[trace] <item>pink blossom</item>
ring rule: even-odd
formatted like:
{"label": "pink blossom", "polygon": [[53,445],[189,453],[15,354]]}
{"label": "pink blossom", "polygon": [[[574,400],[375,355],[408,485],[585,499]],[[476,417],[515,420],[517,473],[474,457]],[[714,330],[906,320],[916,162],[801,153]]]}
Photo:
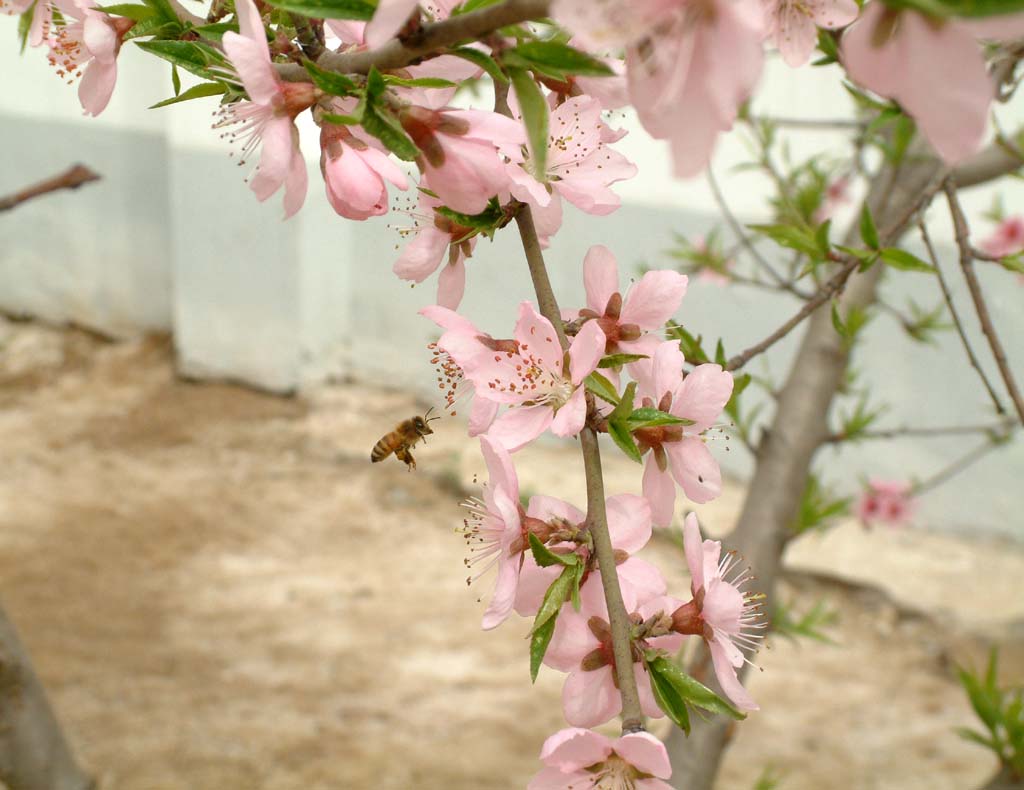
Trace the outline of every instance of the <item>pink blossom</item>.
{"label": "pink blossom", "polygon": [[700,174],[708,164],[719,134],[731,128],[739,108],[750,96],[761,74],[763,59],[764,16],[759,0],[695,0],[687,3],[673,3],[643,41],[627,48],[627,71],[631,98],[644,127],[654,138],[670,140],[676,176],[685,178]]}
{"label": "pink blossom", "polygon": [[[41,0],[33,5],[33,0],[0,0],[0,12],[9,15],[20,15],[32,8],[32,17],[26,41],[31,47],[36,47],[42,44],[48,37],[52,27],[53,6],[48,2]],[[68,70],[61,69],[67,73],[72,73],[78,69],[72,68]]]}
{"label": "pink blossom", "polygon": [[611,790],[671,790],[671,785],[663,781],[671,776],[671,765],[664,745],[654,736],[646,732],[630,733],[613,740],[590,730],[579,728],[566,728],[552,735],[544,743],[540,757],[546,767],[530,781],[526,790],[583,790],[587,788],[607,788]]}
{"label": "pink blossom", "polygon": [[[606,722],[621,711],[622,701],[614,680],[614,661],[609,620],[599,572],[592,575],[580,589],[580,612],[575,611],[571,604],[564,605],[557,617],[555,629],[543,662],[557,670],[569,673],[563,688],[562,699],[565,718],[572,726],[591,727]],[[644,649],[663,649],[674,653],[682,644],[683,635],[671,633],[667,625],[656,633],[633,642],[640,648],[633,666],[642,710],[646,716],[659,717],[664,715],[656,703],[642,655]],[[626,611],[643,622],[659,613],[670,615],[682,603],[669,596],[642,596],[631,586],[620,582]]]}
{"label": "pink blossom", "polygon": [[866,526],[877,521],[896,526],[905,525],[912,516],[917,504],[912,496],[913,486],[907,481],[889,481],[876,478],[871,478],[862,493],[856,507],[856,515]]}
{"label": "pink blossom", "polygon": [[832,218],[840,206],[849,203],[851,199],[849,193],[850,179],[846,176],[842,176],[830,182],[825,189],[821,204],[814,214],[813,220],[818,224]]}
{"label": "pink blossom", "polygon": [[914,120],[941,158],[948,164],[956,164],[977,151],[983,141],[994,90],[977,37],[1010,38],[1024,33],[1024,14],[988,18],[979,22],[932,18],[914,10],[891,8],[878,0],[868,3],[860,20],[845,31],[841,43],[841,59],[851,79],[881,96],[896,100]]}
{"label": "pink blossom", "polygon": [[671,523],[675,500],[675,483],[679,483],[688,499],[703,504],[721,493],[721,474],[719,466],[700,435],[712,426],[731,396],[733,385],[732,376],[718,365],[707,363],[696,367],[683,379],[682,374],[684,359],[677,342],[666,341],[658,345],[651,359],[634,362],[633,372],[638,381],[637,393],[645,406],[655,407],[680,418],[690,420],[693,424],[646,427],[633,432],[642,454],[647,454],[643,479],[644,496],[651,502],[654,525],[665,526]]}
{"label": "pink blossom", "polygon": [[[477,396],[512,407],[496,419],[487,434],[513,453],[550,428],[556,436],[574,436],[582,429],[587,414],[583,379],[597,367],[605,345],[604,335],[596,323],[590,322],[574,337],[567,353],[563,352],[553,325],[528,302],[522,302],[514,334],[518,350],[495,354],[481,364],[463,365],[465,376],[473,383]],[[563,368],[568,355],[568,371]]]}
{"label": "pink blossom", "polygon": [[356,136],[345,126],[322,122],[321,127],[321,168],[329,202],[339,215],[350,219],[361,220],[385,214],[388,209],[387,181],[403,190],[408,188],[408,182],[400,167],[382,151]]}
{"label": "pink blossom", "polygon": [[[619,494],[606,499],[607,519],[610,537],[617,561],[617,572],[622,583],[630,586],[643,596],[653,597],[665,594],[665,582],[655,567],[634,555],[647,544],[651,535],[650,506],[644,498],[629,494]],[[584,582],[597,566],[585,514],[569,504],[551,497],[536,495],[530,499],[527,515],[546,523],[563,525],[552,534],[552,549],[575,552],[585,564]],[[528,617],[536,614],[548,588],[562,570],[560,566],[539,567],[530,553],[526,553],[515,602],[515,609],[521,616]]]}
{"label": "pink blossom", "polygon": [[[365,44],[371,48],[380,47],[389,39],[397,35],[419,5],[417,0],[380,0],[373,17],[366,26],[365,35]],[[430,0],[421,4],[430,17],[435,20],[447,18],[452,8],[459,4],[459,0]]]}
{"label": "pink blossom", "polygon": [[[420,283],[441,267],[437,290],[437,304],[453,310],[458,307],[464,294],[466,273],[465,260],[471,256],[477,240],[477,230],[459,224],[451,218],[436,211],[441,205],[440,201],[421,191],[414,227],[402,230],[404,235],[415,235],[414,239],[405,246],[400,256],[393,266],[394,273],[402,279]],[[445,258],[447,252],[447,261],[442,264]]]}
{"label": "pink blossom", "polygon": [[431,109],[420,106],[408,106],[400,111],[399,117],[404,128],[422,152],[416,161],[424,175],[424,185],[436,193],[445,205],[459,213],[476,214],[484,211],[490,199],[506,188],[508,181],[504,160],[499,155],[499,150],[518,153],[520,146],[525,143],[525,133],[522,125],[511,119],[496,113],[477,110]]}
{"label": "pink blossom", "polygon": [[691,578],[693,600],[673,612],[673,628],[677,633],[699,635],[704,639],[711,653],[717,679],[727,697],[741,710],[755,710],[760,709],[740,683],[735,670],[746,662],[741,648],[755,652],[763,636],[762,631],[765,627],[760,610],[760,596],[743,591],[742,586],[751,578],[745,570],[737,571],[736,555],[731,551],[721,558],[721,542],[711,540],[702,541],[696,515],[690,512],[684,523],[684,547]]}
{"label": "pink blossom", "polygon": [[1002,219],[990,236],[984,239],[980,244],[982,250],[992,256],[1003,257],[1015,254],[1024,251],[1024,215],[1016,215]]}
{"label": "pink blossom", "polygon": [[855,0],[766,0],[769,30],[768,35],[779,50],[785,62],[792,67],[800,67],[808,61],[817,44],[818,28],[835,29],[844,27],[856,19],[859,9]]}
{"label": "pink blossom", "polygon": [[554,0],[551,11],[552,17],[564,27],[574,33],[575,41],[590,49],[597,51],[608,51],[622,48],[645,37],[653,27],[674,11],[682,7],[684,0],[576,0]]}
{"label": "pink blossom", "polygon": [[588,306],[579,312],[579,317],[596,322],[601,327],[606,339],[605,354],[622,353],[652,355],[661,342],[660,333],[664,325],[677,311],[687,291],[688,277],[670,270],[648,271],[623,297],[620,289],[616,259],[608,249],[601,245],[594,245],[588,251],[584,261],[584,281]]}
{"label": "pink blossom", "polygon": [[531,206],[543,238],[549,238],[560,227],[562,214],[561,198],[565,199],[584,212],[596,215],[607,215],[619,207],[622,201],[610,188],[611,184],[634,176],[638,170],[624,156],[606,145],[606,127],[601,118],[602,105],[590,96],[577,96],[564,101],[552,110],[550,117],[546,172],[538,175],[550,190],[550,194],[517,164],[508,164],[511,183],[509,187],[512,195]]}
{"label": "pink blossom", "polygon": [[314,103],[319,93],[310,82],[281,82],[272,66],[263,22],[252,0],[236,0],[236,9],[241,35],[228,30],[223,37],[223,46],[243,83],[250,100],[222,106],[218,127],[242,124],[238,130],[228,133],[232,139],[241,138],[243,148],[241,164],[262,143],[261,158],[249,185],[259,201],[265,201],[283,185],[285,190],[284,206],[286,218],[291,217],[301,208],[305,198],[308,180],[305,162],[299,149],[299,135],[294,123],[296,116]]}
{"label": "pink blossom", "polygon": [[[47,41],[50,50],[49,61],[57,70],[58,75],[67,78],[81,77],[78,93],[80,102],[86,114],[97,116],[105,109],[111,97],[117,78],[117,58],[125,35],[135,24],[134,20],[121,17],[113,17],[93,8],[85,2],[62,1],[56,4],[63,18],[63,23],[53,26],[55,32]],[[30,34],[42,36],[45,27],[52,24],[45,11],[43,17],[33,17],[33,25],[39,24],[38,30],[34,27]],[[49,5],[43,0],[39,0],[38,6]]]}

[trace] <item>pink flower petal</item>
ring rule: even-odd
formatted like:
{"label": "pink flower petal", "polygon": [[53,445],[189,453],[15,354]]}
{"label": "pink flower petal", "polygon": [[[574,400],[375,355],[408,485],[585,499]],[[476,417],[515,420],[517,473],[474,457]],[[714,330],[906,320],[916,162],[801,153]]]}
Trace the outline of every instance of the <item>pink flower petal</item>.
{"label": "pink flower petal", "polygon": [[706,363],[698,366],[687,375],[671,411],[678,416],[693,420],[695,424],[686,428],[687,432],[700,433],[714,425],[731,396],[734,384],[733,376],[716,364]]}
{"label": "pink flower petal", "polygon": [[559,768],[563,772],[575,771],[604,761],[612,753],[612,747],[608,738],[595,732],[580,728],[567,728],[547,738],[541,750],[540,759],[547,765]]}
{"label": "pink flower petal", "polygon": [[606,506],[608,525],[612,543],[614,548],[634,554],[646,545],[651,536],[651,507],[645,498],[630,494],[618,494],[607,499]]}
{"label": "pink flower petal", "polygon": [[84,17],[83,34],[83,42],[91,55],[99,62],[108,64],[113,62],[116,57],[118,45],[118,37],[106,14],[98,13],[89,13]]}
{"label": "pink flower petal", "polygon": [[284,186],[285,190],[283,205],[285,213],[285,219],[289,218],[299,211],[304,203],[308,187],[308,175],[305,160],[296,147],[292,152],[290,164]]}
{"label": "pink flower petal", "polygon": [[579,386],[587,376],[595,370],[604,353],[606,345],[606,336],[597,321],[588,321],[583,326],[571,343],[569,350],[571,380],[573,384]]}
{"label": "pink flower petal", "polygon": [[[656,405],[666,392],[676,394],[683,384],[682,372],[684,361],[684,357],[677,341],[663,341],[656,349],[651,361],[651,381],[649,388],[645,388],[644,394],[652,397]],[[674,397],[670,411],[680,417],[677,401]],[[646,365],[641,367],[639,361],[637,366],[646,369]]]}
{"label": "pink flower petal", "polygon": [[393,272],[402,279],[422,282],[437,269],[440,265],[450,241],[450,235],[430,225],[422,228],[413,240],[406,245],[397,261],[393,264]]}
{"label": "pink flower petal", "polygon": [[570,790],[574,787],[585,787],[585,782],[589,781],[590,775],[584,771],[564,772],[557,768],[547,767],[536,774],[528,783],[527,790]]}
{"label": "pink flower petal", "polygon": [[537,565],[530,552],[525,552],[514,604],[515,611],[522,617],[534,617],[537,613],[548,589],[561,572],[561,565],[555,565],[542,568]]}
{"label": "pink flower petal", "polygon": [[375,49],[381,46],[396,34],[409,18],[417,7],[419,0],[380,0],[373,17],[366,26],[363,37],[368,48]]}
{"label": "pink flower petal", "polygon": [[562,697],[563,711],[566,721],[572,725],[582,727],[594,727],[608,721],[620,712],[622,707],[621,697],[612,680],[612,670],[610,666],[605,666],[593,671],[584,671],[578,667],[570,672],[563,687]]}
{"label": "pink flower petal", "polygon": [[265,38],[261,41],[238,35],[231,30],[223,34],[222,43],[227,55],[241,79],[251,101],[260,105],[269,105],[280,90],[276,75],[271,64]]}
{"label": "pink flower petal", "polygon": [[468,421],[468,433],[469,437],[475,437],[484,433],[490,428],[498,412],[499,404],[477,395],[473,400]]}
{"label": "pink flower petal", "polygon": [[515,452],[536,438],[550,426],[554,416],[551,408],[543,405],[511,408],[495,420],[486,434],[511,452]]}
{"label": "pink flower petal", "polygon": [[117,65],[115,61],[105,63],[98,60],[92,60],[85,69],[78,90],[79,100],[86,113],[96,116],[102,112],[108,104],[115,86],[117,74]]}
{"label": "pink flower petal", "polygon": [[495,442],[489,436],[481,436],[480,442],[481,451],[487,467],[491,487],[499,487],[505,490],[511,498],[516,499],[519,495],[519,486],[517,474],[510,455],[501,445]]}
{"label": "pink flower petal", "polygon": [[568,402],[558,409],[550,426],[552,431],[556,436],[565,437],[576,436],[582,429],[586,420],[586,412],[585,389],[581,386],[576,389]]}
{"label": "pink flower petal", "polygon": [[537,359],[543,368],[561,374],[563,367],[563,352],[552,324],[534,308],[530,302],[525,301],[520,304],[518,318],[514,332],[515,339],[526,348],[526,354]]}
{"label": "pink flower petal", "polygon": [[675,484],[670,474],[659,469],[652,453],[647,457],[643,477],[643,494],[650,504],[653,525],[661,527],[667,526],[671,523],[674,511],[675,495]]}
{"label": "pink flower petal", "polygon": [[287,117],[276,117],[268,120],[264,125],[262,135],[262,150],[260,162],[250,182],[250,187],[259,201],[265,201],[283,185],[289,176],[294,145],[293,134],[294,125]]}
{"label": "pink flower petal", "polygon": [[[235,9],[241,35],[255,44],[262,50],[261,59],[269,64],[270,58],[265,29],[259,12],[252,0],[236,0]],[[254,97],[250,93],[250,98],[254,101],[262,101]]]}
{"label": "pink flower petal", "polygon": [[680,441],[666,444],[665,448],[669,456],[672,475],[682,488],[688,499],[698,504],[703,504],[719,496],[721,492],[721,475],[719,465],[705,445],[699,438],[686,436]]}
{"label": "pink flower petal", "polygon": [[438,280],[437,301],[439,305],[453,309],[458,308],[464,294],[466,277],[465,258],[461,250],[455,255],[455,262],[449,262],[442,266]]}
{"label": "pink flower petal", "polygon": [[598,314],[603,315],[608,302],[612,295],[619,291],[617,265],[615,257],[608,248],[602,245],[593,245],[588,251],[584,260],[584,283],[587,296],[587,307]]}
{"label": "pink flower petal", "polygon": [[691,512],[686,517],[684,523],[684,550],[691,579],[691,585],[694,594],[704,586],[703,561],[703,552],[701,535],[696,514]]}
{"label": "pink flower petal", "polygon": [[741,711],[748,711],[759,710],[759,707],[739,681],[736,671],[729,659],[723,645],[716,640],[712,640],[709,645],[717,680],[728,699]]}
{"label": "pink flower petal", "polygon": [[625,735],[612,742],[612,749],[620,756],[642,772],[661,778],[669,778],[671,774],[671,765],[664,745],[659,739],[647,732],[638,732]]}
{"label": "pink flower petal", "polygon": [[625,324],[632,323],[645,330],[660,330],[666,322],[676,313],[687,290],[688,280],[687,276],[668,270],[647,271],[640,280],[629,292],[624,300],[620,321]]}
{"label": "pink flower petal", "polygon": [[556,519],[562,519],[572,524],[582,524],[585,520],[585,514],[574,506],[558,498],[544,495],[535,495],[530,498],[527,509],[527,513],[530,517],[545,521]]}
{"label": "pink flower petal", "polygon": [[666,583],[656,566],[638,557],[633,556],[615,568],[624,594],[628,587],[630,597],[635,600],[643,600],[664,595],[666,591]]}
{"label": "pink flower petal", "polygon": [[516,590],[519,577],[519,558],[514,558],[510,560],[499,561],[497,577],[494,592],[482,620],[482,630],[490,630],[495,628],[505,621],[511,613],[516,596]]}

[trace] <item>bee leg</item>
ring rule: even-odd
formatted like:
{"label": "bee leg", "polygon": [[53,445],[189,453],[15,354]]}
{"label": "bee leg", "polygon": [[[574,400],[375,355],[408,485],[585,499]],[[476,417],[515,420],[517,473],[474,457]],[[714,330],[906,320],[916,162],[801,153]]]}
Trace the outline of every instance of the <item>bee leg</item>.
{"label": "bee leg", "polygon": [[400,448],[395,451],[396,457],[405,463],[409,472],[416,468],[416,463],[414,458],[408,448]]}

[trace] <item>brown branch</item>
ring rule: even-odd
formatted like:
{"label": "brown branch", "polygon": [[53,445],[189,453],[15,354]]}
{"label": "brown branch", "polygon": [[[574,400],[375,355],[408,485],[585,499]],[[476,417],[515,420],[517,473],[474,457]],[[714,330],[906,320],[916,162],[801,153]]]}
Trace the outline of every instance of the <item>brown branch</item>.
{"label": "brown branch", "polygon": [[929,490],[934,489],[968,468],[1004,442],[1016,427],[1015,423],[1012,429],[1000,437],[990,437],[965,454],[944,467],[938,472],[913,486],[911,491],[912,495],[919,495]]}
{"label": "brown branch", "polygon": [[892,439],[904,437],[942,437],[942,436],[997,432],[1008,428],[1011,424],[1006,420],[984,424],[926,427],[922,426],[912,427],[906,426],[868,431],[860,431],[851,436],[841,433],[833,433],[823,440],[827,443],[839,443],[844,441],[866,439],[870,440],[881,439]]}
{"label": "brown branch", "polygon": [[16,193],[0,199],[0,212],[10,210],[31,199],[51,192],[63,189],[76,189],[83,184],[100,179],[99,175],[84,165],[77,164],[60,174],[30,186]]}
{"label": "brown branch", "polygon": [[949,178],[944,187],[954,225],[956,241],[960,252],[960,265],[969,289],[982,330],[988,341],[1001,376],[1022,424],[1024,424],[1024,401],[1008,363],[1004,349],[995,330],[973,265],[967,223],[957,197],[955,183]]}
{"label": "brown branch", "polygon": [[1021,169],[1024,165],[1024,160],[1018,152],[1010,150],[997,140],[969,159],[961,163],[953,170],[951,174],[957,185],[961,189],[983,184]]}
{"label": "brown branch", "polygon": [[322,24],[319,37],[309,18],[296,13],[290,13],[289,16],[295,28],[297,37],[303,52],[307,57],[314,61],[318,60],[326,51],[322,37]]}
{"label": "brown branch", "polygon": [[937,255],[924,222],[919,223],[920,232],[933,266],[945,301],[971,366],[976,370],[998,414],[1002,415],[1006,414],[1006,410],[979,362],[968,339],[938,260]]}
{"label": "brown branch", "polygon": [[[503,27],[546,17],[550,6],[550,0],[506,0],[500,3],[434,23],[423,25],[421,29],[408,37],[392,39],[377,49],[352,52],[326,52],[317,59],[317,66],[343,74],[366,73],[373,67],[383,71],[405,67],[460,42],[477,39]],[[309,73],[299,64],[275,64],[278,75],[286,81],[309,81]]]}

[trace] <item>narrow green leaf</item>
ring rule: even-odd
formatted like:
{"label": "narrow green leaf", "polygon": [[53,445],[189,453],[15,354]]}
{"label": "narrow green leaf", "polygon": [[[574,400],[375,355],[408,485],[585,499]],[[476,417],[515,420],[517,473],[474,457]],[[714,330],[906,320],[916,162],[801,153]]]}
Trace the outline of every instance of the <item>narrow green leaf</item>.
{"label": "narrow green leaf", "polygon": [[144,5],[128,3],[103,6],[94,6],[99,10],[111,16],[117,16],[129,18],[138,22],[152,18],[156,15],[156,11],[152,8]]}
{"label": "narrow green leaf", "polygon": [[557,564],[565,566],[574,566],[579,564],[579,556],[574,553],[559,554],[552,551],[544,544],[539,539],[532,531],[529,535],[529,542],[532,554],[538,566],[543,567],[548,567]]}
{"label": "narrow green leaf", "polygon": [[549,621],[554,619],[560,609],[570,595],[575,569],[567,566],[558,577],[552,583],[547,590],[534,622],[533,631],[537,630]]}
{"label": "narrow green leaf", "polygon": [[637,386],[635,381],[631,381],[626,385],[621,398],[618,402],[615,408],[609,416],[609,419],[614,419],[623,422],[627,420],[629,415],[634,411],[634,406],[635,394]]}
{"label": "narrow green leaf", "polygon": [[19,53],[23,53],[27,44],[27,40],[31,29],[36,4],[34,1],[27,10],[19,16],[17,32],[20,45]]}
{"label": "narrow green leaf", "polygon": [[556,622],[556,618],[551,618],[539,628],[533,631],[530,637],[530,670],[531,682],[535,682],[540,667],[553,634]]}
{"label": "narrow green leaf", "polygon": [[315,85],[327,93],[338,96],[348,96],[359,92],[359,87],[353,80],[339,73],[323,69],[308,59],[303,61],[303,66],[310,75]]}
{"label": "narrow green leaf", "polygon": [[176,96],[162,101],[153,105],[148,109],[154,109],[182,102],[200,98],[224,94],[226,91],[226,86],[219,83],[201,83],[187,89],[183,92]]}
{"label": "narrow green leaf", "polygon": [[212,65],[224,63],[223,56],[207,45],[194,41],[154,40],[156,41],[137,41],[136,45],[140,48],[172,63],[192,73],[210,80],[216,79],[216,75],[208,69]]}
{"label": "narrow green leaf", "polygon": [[408,161],[414,161],[419,154],[419,150],[398,121],[388,110],[381,110],[367,105],[362,122],[362,126],[365,131],[380,140],[391,151],[401,159]]}
{"label": "narrow green leaf", "polygon": [[190,28],[201,37],[206,40],[217,42],[221,42],[224,32],[231,32],[240,33],[239,26],[237,21],[230,22],[220,22],[197,26]]}
{"label": "narrow green leaf", "polygon": [[586,377],[584,381],[586,390],[610,404],[617,405],[620,399],[615,388],[609,380],[595,371]]}
{"label": "narrow green leaf", "polygon": [[715,363],[724,368],[727,366],[727,358],[725,352],[723,343],[721,339],[719,339],[716,344],[715,357]]}
{"label": "narrow green leaf", "polygon": [[571,600],[574,610],[578,612],[581,610],[580,587],[583,577],[586,571],[586,563],[580,562],[573,567],[573,581],[571,593]]}
{"label": "narrow green leaf", "polygon": [[695,424],[693,420],[676,416],[650,407],[635,409],[627,418],[627,424],[631,431],[644,427],[651,427],[667,425],[691,425]]}
{"label": "narrow green leaf", "polygon": [[862,208],[860,219],[860,231],[861,237],[867,247],[873,250],[877,250],[880,246],[880,242],[877,229],[873,220],[869,206],[865,203]]}
{"label": "narrow green leaf", "polygon": [[527,71],[517,68],[510,68],[509,73],[520,107],[527,134],[528,144],[531,155],[531,172],[538,181],[546,182],[549,115],[549,108],[546,100],[538,85]]}
{"label": "narrow green leaf", "polygon": [[322,113],[321,120],[330,124],[343,125],[357,125],[362,123],[365,114],[366,106],[365,99],[361,97],[350,115],[331,113]]}
{"label": "narrow green leaf", "polygon": [[268,0],[270,5],[290,12],[317,19],[349,19],[363,21],[367,21],[371,19],[375,10],[375,3],[364,0]]}
{"label": "narrow green leaf", "polygon": [[608,355],[602,358],[598,364],[598,368],[604,369],[611,368],[617,368],[640,359],[645,359],[649,356],[640,354],[617,353]]}
{"label": "narrow green leaf", "polygon": [[755,224],[748,226],[753,230],[770,238],[781,246],[796,250],[815,258],[820,257],[818,244],[814,236],[806,230],[791,225],[781,224],[769,225]]}
{"label": "narrow green leaf", "polygon": [[685,702],[675,689],[670,681],[662,675],[659,669],[653,664],[649,662],[648,669],[656,703],[667,716],[689,736],[690,730],[689,716]]}
{"label": "narrow green leaf", "polygon": [[448,88],[457,87],[458,84],[446,79],[428,77],[411,79],[403,78],[394,75],[387,74],[383,75],[383,78],[386,84],[404,87],[427,88]]}
{"label": "narrow green leaf", "polygon": [[610,419],[608,423],[608,430],[610,435],[618,447],[630,458],[638,463],[642,463],[642,457],[628,425],[624,420]]}
{"label": "narrow green leaf", "polygon": [[930,273],[934,273],[934,268],[929,264],[912,254],[903,250],[896,248],[886,248],[881,251],[881,259],[888,265],[894,268],[905,271],[918,271]]}
{"label": "narrow green leaf", "polygon": [[172,64],[171,75],[173,92],[176,98],[181,93],[181,83],[179,74],[176,65]]}
{"label": "narrow green leaf", "polygon": [[687,674],[673,662],[663,656],[659,656],[652,661],[647,662],[649,667],[656,670],[670,683],[677,693],[681,697],[690,705],[715,713],[720,713],[738,720],[746,719],[745,715],[705,686]]}
{"label": "narrow green leaf", "polygon": [[437,212],[447,217],[457,224],[479,230],[490,230],[495,228],[506,219],[505,213],[498,201],[492,198],[484,212],[474,215],[468,215],[443,207],[437,208]]}
{"label": "narrow green leaf", "polygon": [[532,40],[522,43],[515,47],[502,53],[503,60],[510,66],[535,70],[557,79],[563,79],[568,75],[597,76],[608,76],[614,73],[606,63],[588,54],[560,42]]}
{"label": "narrow green leaf", "polygon": [[831,305],[831,316],[832,324],[835,330],[840,336],[845,338],[847,335],[847,330],[843,323],[838,310],[838,302],[833,298]]}
{"label": "narrow green leaf", "polygon": [[501,69],[498,63],[489,55],[479,50],[468,47],[461,47],[449,51],[448,54],[454,55],[469,61],[481,68],[486,73],[496,82],[503,83],[508,83],[508,78]]}
{"label": "narrow green leaf", "polygon": [[1024,253],[1018,253],[1013,255],[1001,258],[999,264],[1006,270],[1020,274],[1024,274]]}
{"label": "narrow green leaf", "polygon": [[815,241],[818,247],[818,253],[821,258],[827,258],[831,250],[831,245],[829,237],[831,224],[830,219],[819,225],[815,232]]}
{"label": "narrow green leaf", "polygon": [[496,4],[499,0],[468,0],[453,10],[452,15],[453,16],[467,13]]}
{"label": "narrow green leaf", "polygon": [[150,7],[156,14],[160,18],[167,22],[180,22],[175,10],[167,0],[143,0],[146,6]]}

